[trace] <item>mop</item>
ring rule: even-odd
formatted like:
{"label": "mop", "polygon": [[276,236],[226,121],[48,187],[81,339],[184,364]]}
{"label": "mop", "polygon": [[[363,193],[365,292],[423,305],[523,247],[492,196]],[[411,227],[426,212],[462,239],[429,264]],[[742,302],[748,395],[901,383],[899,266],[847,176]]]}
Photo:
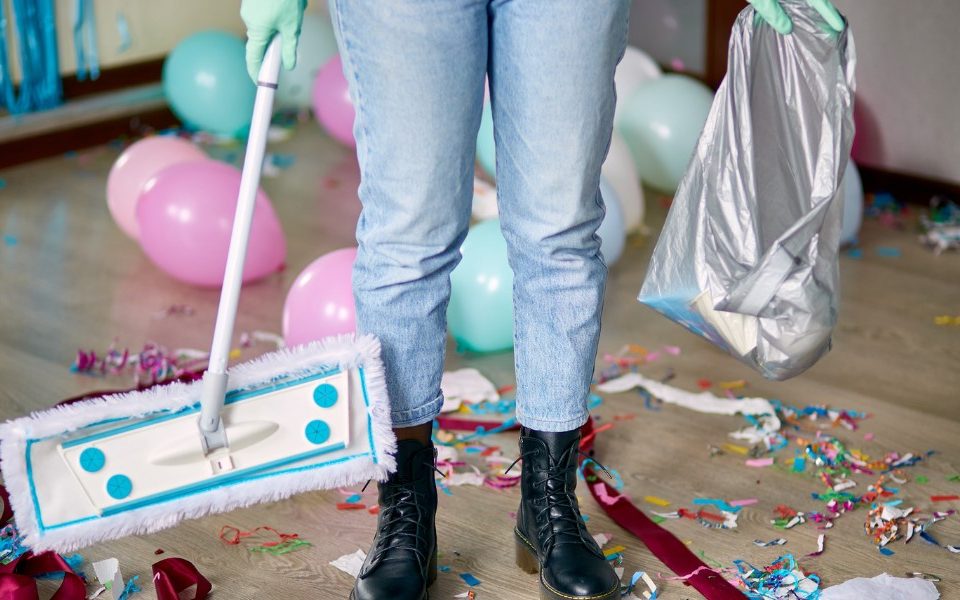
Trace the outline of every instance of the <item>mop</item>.
{"label": "mop", "polygon": [[192,383],[175,383],[58,406],[10,421],[0,427],[0,464],[16,522],[28,545],[35,549],[67,552],[100,541],[161,530],[186,519],[285,498],[297,493],[354,484],[371,479],[382,480],[394,469],[395,439],[392,432],[379,341],[371,335],[342,336],[278,351],[227,369],[247,244],[280,65],[279,38],[271,42],[261,69],[208,368],[202,379]]}

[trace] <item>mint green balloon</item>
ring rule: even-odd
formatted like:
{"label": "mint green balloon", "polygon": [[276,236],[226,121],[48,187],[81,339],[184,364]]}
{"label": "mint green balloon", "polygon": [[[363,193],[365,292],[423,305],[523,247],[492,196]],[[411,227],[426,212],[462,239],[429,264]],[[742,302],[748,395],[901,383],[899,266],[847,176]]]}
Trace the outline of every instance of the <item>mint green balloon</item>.
{"label": "mint green balloon", "polygon": [[451,275],[451,296],[447,312],[448,327],[457,344],[457,350],[484,353],[509,350],[513,348],[513,273],[508,263],[506,242],[500,230],[499,219],[492,219],[478,224],[471,228],[461,248],[462,259]]}
{"label": "mint green balloon", "polygon": [[211,30],[194,34],[181,41],[166,58],[163,68],[162,85],[165,96],[173,112],[190,128],[199,129],[223,136],[242,137],[249,130],[256,89],[245,69],[245,42],[237,36],[226,32]]}
{"label": "mint green balloon", "polygon": [[484,105],[482,116],[477,138],[476,151],[477,158],[485,172],[492,178],[496,179],[496,157],[493,120],[491,106],[487,101]]}
{"label": "mint green balloon", "polygon": [[624,102],[622,114],[618,115],[616,123],[617,129],[627,143],[635,162],[640,179],[646,184],[665,192],[674,192],[685,172],[707,118],[713,99],[712,91],[699,81],[682,75],[668,74],[640,85],[632,95]]}

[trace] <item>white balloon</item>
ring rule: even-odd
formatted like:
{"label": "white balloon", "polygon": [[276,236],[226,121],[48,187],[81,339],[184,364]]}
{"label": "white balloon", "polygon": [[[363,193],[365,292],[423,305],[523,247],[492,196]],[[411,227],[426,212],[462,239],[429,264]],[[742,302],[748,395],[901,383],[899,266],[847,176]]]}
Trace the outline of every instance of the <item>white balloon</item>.
{"label": "white balloon", "polygon": [[642,224],[644,213],[644,199],[640,182],[632,156],[626,143],[619,133],[613,131],[609,152],[601,170],[602,175],[613,189],[621,204],[624,225],[628,234],[634,231]]}
{"label": "white balloon", "polygon": [[842,203],[842,223],[840,239],[841,246],[856,243],[863,218],[864,200],[862,182],[857,168],[853,160],[849,160],[839,189],[837,201]]}
{"label": "white balloon", "polygon": [[624,55],[615,72],[615,86],[617,95],[615,117],[621,113],[621,108],[632,93],[644,82],[660,77],[662,73],[660,68],[650,56],[635,47],[627,46]]}

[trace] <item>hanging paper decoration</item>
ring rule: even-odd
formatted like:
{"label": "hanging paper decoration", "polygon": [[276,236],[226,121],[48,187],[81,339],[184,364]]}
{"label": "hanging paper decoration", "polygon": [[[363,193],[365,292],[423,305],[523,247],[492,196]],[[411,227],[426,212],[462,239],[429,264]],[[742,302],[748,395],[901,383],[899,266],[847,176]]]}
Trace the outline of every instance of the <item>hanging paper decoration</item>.
{"label": "hanging paper decoration", "polygon": [[11,0],[14,35],[10,37],[18,41],[20,69],[22,76],[19,86],[19,94],[15,93],[8,50],[11,46],[8,37],[9,28],[6,2],[0,2],[0,108],[6,108],[11,114],[18,114],[34,110],[47,109],[57,106],[63,100],[59,72],[53,0]]}
{"label": "hanging paper decoration", "polygon": [[99,76],[99,64],[93,0],[76,0],[75,17],[73,25],[73,33],[77,67],[76,76],[78,81],[83,81],[87,79],[96,80]]}

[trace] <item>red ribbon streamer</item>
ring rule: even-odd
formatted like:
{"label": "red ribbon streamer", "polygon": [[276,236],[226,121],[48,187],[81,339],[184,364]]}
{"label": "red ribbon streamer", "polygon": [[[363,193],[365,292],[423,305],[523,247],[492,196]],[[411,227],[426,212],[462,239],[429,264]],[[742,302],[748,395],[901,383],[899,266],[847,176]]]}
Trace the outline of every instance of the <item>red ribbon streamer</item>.
{"label": "red ribbon streamer", "polygon": [[212,585],[197,569],[191,562],[181,558],[171,557],[160,561],[152,565],[154,585],[158,600],[180,600],[180,593],[185,590],[195,585],[196,590],[192,600],[204,600],[212,589]]}
{"label": "red ribbon streamer", "polygon": [[[604,481],[600,480],[592,466],[588,463],[583,466],[584,477],[589,480],[587,487],[599,506],[614,522],[634,535],[664,564],[702,594],[708,600],[743,600],[744,594],[728,582],[718,573],[706,565],[688,549],[686,545],[670,533],[653,522],[624,495]],[[441,414],[437,419],[440,428],[451,430],[473,431],[480,426],[491,430],[502,423],[447,417]],[[595,428],[591,417],[581,428],[581,450],[589,454],[593,449],[594,438],[604,427]],[[598,482],[602,487],[595,489]]]}
{"label": "red ribbon streamer", "polygon": [[84,582],[70,567],[62,557],[50,550],[37,555],[28,552],[6,565],[0,565],[0,598],[7,600],[38,600],[39,596],[34,578],[40,575],[59,572],[64,572],[62,583],[50,600],[86,600],[86,587]]}

